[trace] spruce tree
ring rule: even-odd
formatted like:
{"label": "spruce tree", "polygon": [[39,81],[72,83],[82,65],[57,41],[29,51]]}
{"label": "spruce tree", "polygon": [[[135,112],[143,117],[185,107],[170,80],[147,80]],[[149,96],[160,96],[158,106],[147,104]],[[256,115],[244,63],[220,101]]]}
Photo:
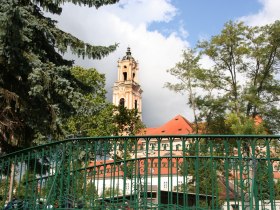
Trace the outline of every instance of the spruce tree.
{"label": "spruce tree", "polygon": [[62,7],[63,3],[70,2],[74,4],[83,5],[97,8],[101,6],[115,3],[119,0],[1,0],[0,11],[0,120],[0,152],[3,154],[21,148],[31,146],[36,138],[56,138],[63,133],[60,125],[61,119],[68,117],[77,111],[80,103],[83,103],[82,93],[90,92],[92,88],[80,82],[71,74],[70,69],[73,64],[73,62],[63,58],[62,54],[70,49],[74,55],[96,59],[100,59],[116,49],[116,44],[107,47],[101,46],[94,46],[84,42],[58,28],[55,21],[48,17],[44,16],[43,11],[59,15],[62,11]]}

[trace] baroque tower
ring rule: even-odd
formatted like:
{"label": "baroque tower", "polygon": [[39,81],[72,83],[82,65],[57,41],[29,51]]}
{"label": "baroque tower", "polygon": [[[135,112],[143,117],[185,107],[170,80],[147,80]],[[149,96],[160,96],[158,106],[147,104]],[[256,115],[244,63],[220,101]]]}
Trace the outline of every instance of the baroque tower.
{"label": "baroque tower", "polygon": [[114,84],[113,89],[113,104],[117,106],[121,105],[122,106],[126,107],[128,109],[137,109],[141,120],[142,118],[142,99],[141,95],[143,91],[142,90],[139,84],[138,75],[138,64],[132,56],[131,53],[130,49],[128,46],[126,54],[122,59],[118,61],[118,76],[117,80]]}

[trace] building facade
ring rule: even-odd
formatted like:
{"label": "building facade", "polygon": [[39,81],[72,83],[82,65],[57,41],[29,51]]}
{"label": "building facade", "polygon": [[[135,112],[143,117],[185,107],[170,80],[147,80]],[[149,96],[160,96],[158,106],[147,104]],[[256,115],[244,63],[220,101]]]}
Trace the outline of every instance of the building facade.
{"label": "building facade", "polygon": [[138,62],[133,58],[129,47],[128,46],[126,54],[122,59],[118,61],[118,76],[117,80],[114,84],[113,89],[113,104],[117,106],[121,105],[122,106],[126,107],[128,109],[137,109],[141,120],[142,118],[142,92],[143,92],[139,83],[139,79],[138,74],[139,71]]}

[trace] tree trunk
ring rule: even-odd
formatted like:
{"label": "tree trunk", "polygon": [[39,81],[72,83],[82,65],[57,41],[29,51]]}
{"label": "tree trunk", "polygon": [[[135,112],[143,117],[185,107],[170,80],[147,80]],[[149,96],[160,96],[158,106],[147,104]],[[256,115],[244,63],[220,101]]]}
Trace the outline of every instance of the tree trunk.
{"label": "tree trunk", "polygon": [[9,188],[8,201],[10,202],[12,200],[13,190],[14,177],[15,169],[15,164],[13,163],[12,162],[11,167],[10,179]]}

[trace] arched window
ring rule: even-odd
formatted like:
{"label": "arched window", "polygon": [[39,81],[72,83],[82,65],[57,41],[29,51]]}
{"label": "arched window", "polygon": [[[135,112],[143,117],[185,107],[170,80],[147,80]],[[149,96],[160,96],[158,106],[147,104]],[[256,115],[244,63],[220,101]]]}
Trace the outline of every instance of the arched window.
{"label": "arched window", "polygon": [[123,72],[124,80],[125,82],[127,79],[127,72]]}
{"label": "arched window", "polygon": [[119,102],[119,106],[120,106],[124,107],[125,105],[125,99],[123,98],[121,98]]}

